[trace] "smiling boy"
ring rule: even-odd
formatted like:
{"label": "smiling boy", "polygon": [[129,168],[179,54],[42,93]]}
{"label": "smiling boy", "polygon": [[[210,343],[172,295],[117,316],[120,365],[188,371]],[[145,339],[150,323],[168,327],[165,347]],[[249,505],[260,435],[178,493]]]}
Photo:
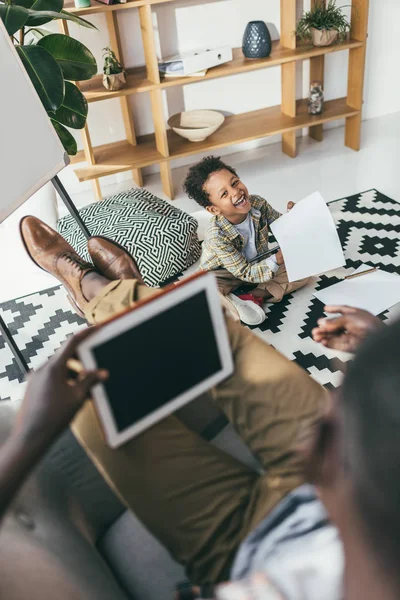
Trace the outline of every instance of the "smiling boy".
{"label": "smiling boy", "polygon": [[[287,294],[304,286],[308,279],[289,283],[281,251],[258,262],[251,262],[260,254],[268,251],[268,241],[269,225],[282,215],[260,196],[250,195],[246,187],[237,174],[236,170],[223,162],[220,158],[209,156],[190,168],[184,184],[186,194],[214,216],[204,238],[201,262],[201,269],[215,272],[219,289],[235,305],[243,321],[254,326],[265,320],[265,313],[254,301],[278,302]],[[258,322],[253,313],[258,309]],[[291,208],[293,203],[289,202],[287,208]],[[231,294],[235,289],[238,294]]]}

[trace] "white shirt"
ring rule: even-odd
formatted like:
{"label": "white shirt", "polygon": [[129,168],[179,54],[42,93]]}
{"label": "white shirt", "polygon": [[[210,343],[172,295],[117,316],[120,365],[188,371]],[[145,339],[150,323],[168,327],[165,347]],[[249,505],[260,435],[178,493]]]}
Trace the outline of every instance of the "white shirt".
{"label": "white shirt", "polygon": [[[256,237],[254,222],[251,216],[251,212],[249,212],[245,220],[241,223],[234,225],[235,229],[239,232],[244,241],[242,253],[245,258],[249,262],[257,256]],[[274,274],[278,271],[279,267],[274,254],[271,257],[265,260],[266,263]]]}

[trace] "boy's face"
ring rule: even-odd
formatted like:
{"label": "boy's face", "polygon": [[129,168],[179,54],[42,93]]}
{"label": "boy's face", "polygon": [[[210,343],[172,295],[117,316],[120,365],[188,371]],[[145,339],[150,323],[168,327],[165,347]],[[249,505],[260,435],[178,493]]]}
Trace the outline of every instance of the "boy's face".
{"label": "boy's face", "polygon": [[207,210],[214,215],[222,215],[228,220],[233,223],[239,223],[243,221],[251,208],[248,191],[245,185],[241,182],[239,178],[226,169],[212,173],[208,178],[203,187],[204,191],[208,194],[211,205],[207,207]]}

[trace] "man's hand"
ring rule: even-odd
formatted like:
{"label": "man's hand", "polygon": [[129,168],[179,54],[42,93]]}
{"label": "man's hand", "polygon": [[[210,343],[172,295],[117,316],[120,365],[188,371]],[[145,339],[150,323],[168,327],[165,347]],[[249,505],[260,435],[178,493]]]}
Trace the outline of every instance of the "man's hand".
{"label": "man's hand", "polygon": [[355,352],[361,342],[372,332],[384,326],[381,320],[368,312],[363,310],[346,306],[326,306],[324,310],[328,313],[339,313],[341,316],[331,319],[320,319],[318,322],[318,328],[313,329],[312,334],[314,340],[329,348],[342,351],[351,352]]}
{"label": "man's hand", "polygon": [[280,265],[284,264],[284,260],[283,255],[281,250],[279,249],[275,255],[275,258],[278,265]]}
{"label": "man's hand", "polygon": [[104,370],[98,370],[74,374],[68,369],[67,361],[75,356],[78,345],[92,333],[94,328],[85,330],[70,338],[59,352],[58,352],[41,368],[29,375],[27,388],[24,400],[17,419],[14,433],[28,440],[36,440],[41,439],[44,445],[51,443],[64,430],[88,397],[92,386],[107,379],[109,373]]}
{"label": "man's hand", "polygon": [[291,201],[287,203],[287,212],[289,212],[295,205],[295,203]]}

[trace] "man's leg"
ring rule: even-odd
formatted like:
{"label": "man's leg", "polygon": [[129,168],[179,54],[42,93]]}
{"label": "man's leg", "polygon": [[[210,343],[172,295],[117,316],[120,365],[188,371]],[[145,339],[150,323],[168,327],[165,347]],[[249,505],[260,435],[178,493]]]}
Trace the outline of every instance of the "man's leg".
{"label": "man's leg", "polygon": [[[322,409],[322,394],[305,374],[282,357],[261,341],[251,343],[250,332],[231,321],[228,325],[233,354],[239,368],[231,378],[211,393],[229,416],[252,450],[258,452],[270,474],[261,478],[190,431],[174,417],[169,417],[119,449],[113,450],[105,446],[91,403],[80,412],[74,424],[75,433],[121,497],[187,568],[192,579],[200,583],[221,580],[228,576],[229,566],[240,542],[268,511],[290,490],[302,481],[299,466],[293,456],[294,440],[302,422],[314,421]],[[135,281],[110,282],[87,266],[61,236],[34,217],[26,217],[21,230],[27,251],[37,264],[57,277],[86,310],[89,322],[99,322],[119,312],[145,295],[153,293]],[[262,420],[263,404],[268,408],[266,418]],[[305,401],[306,395],[311,395],[310,403]]]}
{"label": "man's leg", "polygon": [[[88,403],[75,419],[72,428],[74,434],[106,480],[122,501],[144,524],[185,568],[188,576],[195,584],[213,583],[229,579],[230,567],[240,543],[250,531],[258,499],[258,486],[260,479],[258,475],[190,430],[176,417],[170,416],[117,449],[110,449],[104,442],[92,404]],[[126,401],[139,402],[146,399],[135,397],[134,386]]]}
{"label": "man's leg", "polygon": [[[187,429],[172,416],[118,450],[109,450],[103,442],[91,407],[81,414],[74,426],[75,433],[104,474],[127,504],[188,569],[195,582],[213,581],[226,571],[227,563],[222,559],[229,545],[226,533],[232,545],[230,557],[242,540],[289,491],[303,482],[302,469],[295,452],[298,433],[318,419],[324,410],[327,397],[325,390],[302,370],[239,324],[226,320],[235,364],[235,374],[209,392],[210,396],[223,410],[250,448],[260,459],[266,471],[266,476],[259,478],[237,463],[228,461],[225,454],[218,455],[212,446]],[[155,292],[133,281],[110,283],[87,307],[86,315],[91,322],[99,322],[125,308],[128,304]],[[160,499],[161,512],[165,495],[171,504],[167,520],[154,510],[153,498]],[[150,470],[153,476],[145,488],[137,484],[148,476]],[[207,558],[210,553],[214,562],[213,568]],[[243,524],[238,529],[236,515]],[[170,427],[176,433],[168,437]],[[219,556],[223,566],[216,560],[215,553]]]}
{"label": "man's leg", "polygon": [[[174,416],[170,416],[119,448],[111,450],[105,443],[91,402],[83,408],[72,424],[72,431],[110,485],[122,500],[186,568],[189,577],[196,583],[218,582],[229,577],[230,566],[240,543],[249,532],[258,499],[257,490],[260,480],[258,475],[190,430]],[[85,312],[89,323],[99,323],[144,298],[156,295],[157,291],[132,280],[110,282],[88,304]],[[86,297],[92,297],[91,278],[84,278],[82,282]],[[135,397],[133,388],[131,401],[144,401]]]}

